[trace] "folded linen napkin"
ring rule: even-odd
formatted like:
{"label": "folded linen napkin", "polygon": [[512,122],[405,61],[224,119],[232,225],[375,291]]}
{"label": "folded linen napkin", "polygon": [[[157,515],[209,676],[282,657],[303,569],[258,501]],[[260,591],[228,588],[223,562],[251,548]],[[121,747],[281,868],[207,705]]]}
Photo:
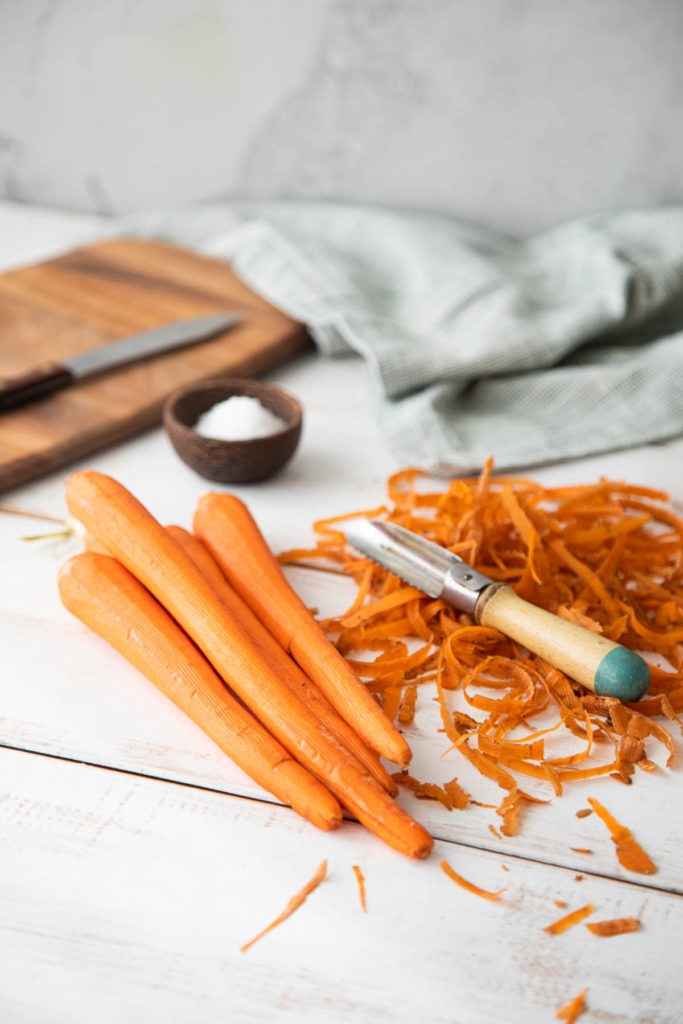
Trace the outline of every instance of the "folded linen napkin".
{"label": "folded linen napkin", "polygon": [[306,324],[320,350],[330,357],[360,354],[369,366],[379,421],[398,460],[442,474],[476,470],[493,454],[498,469],[529,465],[656,441],[683,433],[683,207],[609,213],[576,220],[521,242],[441,216],[341,204],[293,203],[224,204],[128,217],[116,230],[167,239],[231,261],[245,281],[270,301]]}

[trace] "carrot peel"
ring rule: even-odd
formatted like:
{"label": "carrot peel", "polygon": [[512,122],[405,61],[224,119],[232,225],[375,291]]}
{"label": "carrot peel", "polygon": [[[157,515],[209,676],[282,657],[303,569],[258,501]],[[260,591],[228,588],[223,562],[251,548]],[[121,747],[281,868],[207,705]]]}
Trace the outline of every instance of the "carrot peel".
{"label": "carrot peel", "polygon": [[[550,785],[558,797],[566,784],[608,774],[625,783],[632,781],[634,770],[652,771],[656,766],[645,746],[649,738],[666,746],[669,767],[675,751],[671,734],[651,717],[663,714],[681,726],[677,713],[683,709],[683,520],[663,505],[669,496],[660,491],[606,479],[592,485],[547,488],[530,479],[495,475],[489,459],[479,477],[457,478],[433,489],[428,473],[412,467],[395,473],[388,482],[387,520],[432,540],[537,606],[591,630],[639,655],[648,652],[669,663],[665,667],[649,666],[650,690],[647,699],[629,703],[583,691],[573,679],[495,630],[473,624],[472,618],[406,586],[388,571],[359,560],[348,549],[343,532],[330,530],[330,524],[358,513],[313,525],[319,536],[317,555],[338,565],[358,582],[357,597],[348,611],[324,622],[341,652],[380,650],[374,661],[354,662],[373,693],[435,681],[443,726],[452,750],[514,797],[520,774]],[[649,874],[654,868],[622,833],[619,849],[628,866]],[[583,741],[581,749],[554,758],[551,753],[555,729],[560,740],[570,734]],[[514,834],[519,801],[503,808],[505,834]],[[408,643],[418,639],[431,645],[415,663],[409,662]],[[533,717],[550,708],[556,723],[534,732]],[[447,692],[458,691],[459,711],[448,706]],[[476,719],[462,713],[462,701],[479,713]],[[403,724],[410,725],[411,709],[407,703]]]}
{"label": "carrot peel", "polygon": [[544,928],[544,931],[550,934],[555,935],[563,933],[572,927],[580,923],[593,912],[594,908],[590,903],[568,914]]}
{"label": "carrot peel", "polygon": [[586,927],[594,934],[601,937],[609,937],[621,934],[637,931],[640,927],[640,922],[636,919],[632,917],[618,918],[596,922],[586,924]]}
{"label": "carrot peel", "polygon": [[596,813],[607,826],[617,850],[617,856],[623,867],[636,873],[649,874],[655,873],[657,869],[647,854],[636,841],[629,829],[619,823],[601,803],[589,796],[588,802]]}
{"label": "carrot peel", "polygon": [[556,1019],[565,1021],[565,1024],[574,1024],[580,1014],[585,1007],[585,997],[588,989],[586,988],[557,1012]]}
{"label": "carrot peel", "polygon": [[449,878],[467,891],[481,898],[491,901],[499,901],[501,896],[506,890],[505,888],[492,892],[483,889],[462,877],[445,861],[440,862],[440,867]]}
{"label": "carrot peel", "polygon": [[266,927],[247,943],[240,947],[240,952],[246,951],[269,932],[281,924],[297,910],[305,901],[310,894],[319,886],[326,876],[327,866],[327,861],[323,860],[310,880],[290,900],[283,911]]}
{"label": "carrot peel", "polygon": [[365,886],[365,879],[359,865],[353,865],[352,868],[356,876],[359,890],[359,896],[362,909],[364,913],[367,913]]}

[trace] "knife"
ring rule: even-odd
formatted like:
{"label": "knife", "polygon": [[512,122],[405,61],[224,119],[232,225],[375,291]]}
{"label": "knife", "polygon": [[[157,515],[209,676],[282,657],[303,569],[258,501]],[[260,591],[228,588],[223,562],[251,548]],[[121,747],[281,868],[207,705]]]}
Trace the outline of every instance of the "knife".
{"label": "knife", "polygon": [[616,697],[625,701],[638,701],[648,689],[651,675],[647,663],[632,651],[602,636],[565,620],[518,597],[508,585],[494,581],[472,568],[452,552],[396,524],[375,520],[352,520],[345,525],[344,533],[353,547],[405,581],[433,598],[440,598],[459,610],[471,614],[477,623],[498,630],[538,655],[598,695]]}
{"label": "knife", "polygon": [[11,408],[70,385],[85,378],[128,363],[135,362],[188,345],[206,340],[240,323],[242,317],[233,313],[216,313],[173,322],[151,330],[113,342],[60,361],[42,364],[16,377],[0,379],[0,410]]}

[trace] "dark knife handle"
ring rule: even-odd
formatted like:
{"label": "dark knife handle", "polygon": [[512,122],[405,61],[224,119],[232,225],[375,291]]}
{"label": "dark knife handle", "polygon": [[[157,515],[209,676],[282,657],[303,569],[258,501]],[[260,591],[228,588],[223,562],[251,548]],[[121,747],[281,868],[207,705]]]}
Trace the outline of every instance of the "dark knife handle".
{"label": "dark knife handle", "polygon": [[21,375],[11,378],[0,378],[0,410],[5,410],[35,399],[67,386],[74,380],[71,372],[63,366],[57,363],[45,363]]}

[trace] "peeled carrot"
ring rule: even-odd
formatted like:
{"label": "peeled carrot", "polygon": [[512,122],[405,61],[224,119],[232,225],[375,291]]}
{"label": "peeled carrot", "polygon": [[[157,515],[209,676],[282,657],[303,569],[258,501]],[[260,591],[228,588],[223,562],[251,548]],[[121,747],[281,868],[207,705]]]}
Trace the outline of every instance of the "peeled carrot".
{"label": "peeled carrot", "polygon": [[391,761],[403,765],[409,762],[411,755],[409,746],[328,638],[289,584],[248,509],[237,497],[227,494],[207,493],[199,500],[192,527],[208,547],[231,583],[271,633],[318,686],[337,711],[374,750]]}
{"label": "peeled carrot", "polygon": [[228,584],[219,566],[203,543],[182,527],[172,525],[167,527],[169,534],[181,545],[195,565],[215,590],[220,599],[237,619],[251,637],[253,642],[267,653],[268,659],[294,693],[310,704],[311,709],[342,745],[350,751],[391,795],[398,793],[396,785],[375,754],[366,747],[358,736],[334,710],[311,681],[276,641],[233,588]]}
{"label": "peeled carrot", "polygon": [[256,646],[235,617],[231,615],[179,544],[123,486],[111,478],[91,470],[73,473],[66,482],[68,510],[147,587],[206,655],[222,678],[292,755],[321,780],[360,821],[392,847],[411,857],[427,857],[434,843],[427,831],[402,810],[349,752],[342,748],[304,702],[294,695],[269,662],[265,651]]}
{"label": "peeled carrot", "polygon": [[253,716],[234,699],[201,653],[147,590],[114,557],[94,552],[85,552],[70,559],[59,571],[58,583],[61,600],[66,608],[92,630],[107,641],[185,713],[241,768],[258,784],[321,828],[332,829],[342,821],[342,812],[335,798],[273,738]]}

